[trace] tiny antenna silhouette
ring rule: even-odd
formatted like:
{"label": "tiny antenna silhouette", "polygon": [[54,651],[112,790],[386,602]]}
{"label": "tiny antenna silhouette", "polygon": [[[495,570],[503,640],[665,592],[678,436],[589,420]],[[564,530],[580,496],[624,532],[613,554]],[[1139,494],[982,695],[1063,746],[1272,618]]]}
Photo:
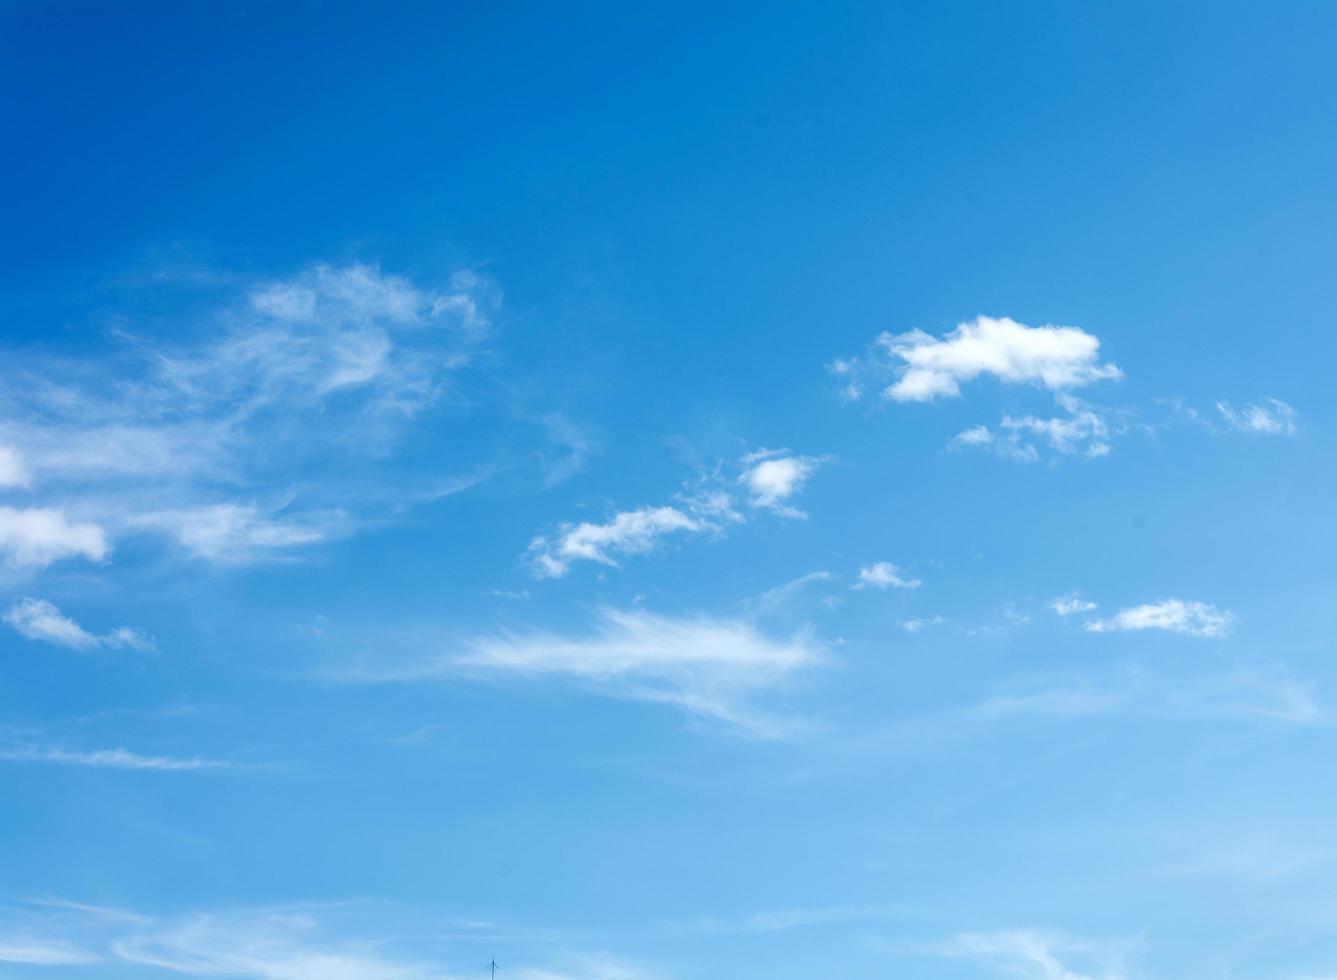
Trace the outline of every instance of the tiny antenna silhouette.
{"label": "tiny antenna silhouette", "polygon": [[495,973],[497,968],[497,964],[495,962],[495,958],[493,958],[487,968],[492,978],[495,978]]}

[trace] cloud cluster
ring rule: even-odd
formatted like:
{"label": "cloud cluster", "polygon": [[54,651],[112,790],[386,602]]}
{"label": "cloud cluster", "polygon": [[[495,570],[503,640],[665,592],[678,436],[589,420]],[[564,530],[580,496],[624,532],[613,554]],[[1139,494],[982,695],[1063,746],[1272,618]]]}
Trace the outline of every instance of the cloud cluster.
{"label": "cloud cluster", "polygon": [[[763,450],[748,454],[700,481],[678,495],[674,503],[617,512],[604,522],[561,523],[555,531],[533,537],[523,557],[533,574],[540,578],[563,578],[576,562],[587,561],[618,568],[618,557],[650,553],[667,537],[684,534],[721,533],[728,525],[746,522],[748,510],[765,510],[790,518],[806,516],[790,503],[822,462],[822,458],[796,455],[784,450]],[[737,499],[732,487],[740,485],[747,491],[744,500]]]}
{"label": "cloud cluster", "polygon": [[1004,415],[995,430],[981,423],[962,431],[949,441],[949,448],[970,448],[984,450],[1004,458],[1022,462],[1036,462],[1042,458],[1042,447],[1063,456],[1080,455],[1091,459],[1106,456],[1111,452],[1110,439],[1124,429],[1117,419],[1111,419],[1107,413],[1069,394],[1061,392],[1055,395],[1055,403],[1064,414],[1050,417]]}
{"label": "cloud cluster", "polygon": [[140,629],[131,627],[119,627],[100,635],[89,632],[74,620],[66,616],[53,604],[46,600],[22,596],[3,614],[3,621],[27,639],[85,651],[97,648],[125,648],[143,651],[155,650],[154,640]]}

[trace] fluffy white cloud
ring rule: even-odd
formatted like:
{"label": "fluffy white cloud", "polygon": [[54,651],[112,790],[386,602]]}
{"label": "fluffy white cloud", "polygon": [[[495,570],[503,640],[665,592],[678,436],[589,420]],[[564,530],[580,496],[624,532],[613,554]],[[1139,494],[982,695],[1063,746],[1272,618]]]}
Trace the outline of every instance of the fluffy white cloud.
{"label": "fluffy white cloud", "polygon": [[462,675],[504,674],[533,679],[549,678],[576,681],[613,696],[673,705],[696,716],[726,722],[749,734],[768,738],[783,734],[791,726],[751,706],[752,696],[781,685],[796,672],[819,665],[825,657],[822,646],[806,631],[781,639],[762,633],[750,619],[700,616],[665,617],[640,610],[624,611],[601,609],[591,631],[570,636],[541,631],[507,632],[471,637],[456,642],[454,651],[390,668],[383,664],[344,673],[353,681],[407,681],[457,678]]}
{"label": "fluffy white cloud", "polygon": [[892,588],[914,589],[919,587],[922,583],[895,564],[883,561],[859,568],[859,581],[852,586],[856,591],[869,587],[881,590]]}
{"label": "fluffy white cloud", "polygon": [[1277,399],[1269,398],[1257,403],[1247,404],[1237,411],[1226,401],[1217,402],[1216,408],[1228,425],[1235,430],[1258,435],[1294,435],[1297,430],[1295,422],[1296,412],[1290,405]]}
{"label": "fluffy white cloud", "polygon": [[[1100,339],[1076,327],[1047,325],[1032,327],[1010,319],[983,316],[962,323],[941,339],[919,330],[897,335],[885,333],[876,338],[875,348],[894,372],[895,380],[883,390],[883,396],[893,401],[924,401],[960,395],[960,384],[988,374],[1004,382],[1036,384],[1052,390],[1064,390],[1122,376],[1116,365],[1099,362]],[[855,375],[854,361],[842,360],[831,368],[843,377]],[[857,382],[852,382],[847,392],[857,394]]]}
{"label": "fluffy white cloud", "polygon": [[767,508],[786,516],[801,517],[806,515],[787,504],[787,500],[799,491],[822,461],[812,457],[789,455],[782,452],[764,450],[745,457],[743,461],[746,468],[740,479],[746,486],[750,494],[750,502],[753,506]]}
{"label": "fluffy white cloud", "polygon": [[93,561],[103,561],[111,551],[104,528],[92,523],[71,521],[61,510],[36,508],[24,509],[0,506],[0,552],[12,568],[24,570],[39,569],[66,558],[80,557]]}
{"label": "fluffy white cloud", "polygon": [[1097,603],[1083,599],[1076,593],[1069,594],[1053,598],[1050,602],[1051,609],[1060,616],[1065,616],[1092,611],[1097,608]]}
{"label": "fluffy white cloud", "polygon": [[28,639],[83,650],[100,647],[133,649],[145,651],[154,649],[153,639],[141,630],[129,627],[119,627],[103,635],[93,634],[65,615],[53,604],[45,600],[22,596],[5,613],[2,620]]}
{"label": "fluffy white cloud", "polygon": [[1168,599],[1160,602],[1144,604],[1121,610],[1112,617],[1087,623],[1084,628],[1092,632],[1161,630],[1200,637],[1222,637],[1228,634],[1234,626],[1235,618],[1233,614],[1205,603],[1175,599]]}

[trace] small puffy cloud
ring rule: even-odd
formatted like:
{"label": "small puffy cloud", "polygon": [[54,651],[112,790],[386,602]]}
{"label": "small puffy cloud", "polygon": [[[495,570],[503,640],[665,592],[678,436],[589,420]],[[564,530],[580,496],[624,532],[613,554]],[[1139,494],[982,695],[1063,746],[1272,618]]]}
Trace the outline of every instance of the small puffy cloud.
{"label": "small puffy cloud", "polygon": [[1295,422],[1296,412],[1290,405],[1277,399],[1269,398],[1256,403],[1246,404],[1237,411],[1226,401],[1217,402],[1216,408],[1229,426],[1238,431],[1259,435],[1294,435],[1297,430]]}
{"label": "small puffy cloud", "polygon": [[1052,598],[1049,604],[1051,609],[1060,616],[1068,616],[1081,613],[1089,612],[1097,608],[1097,603],[1083,599],[1076,592]]}
{"label": "small puffy cloud", "polygon": [[918,633],[927,627],[946,623],[945,618],[939,615],[934,616],[926,618],[920,617],[899,621],[897,625],[903,630],[909,633],[914,634]]}
{"label": "small puffy cloud", "polygon": [[821,463],[817,458],[785,454],[781,452],[763,450],[745,457],[743,461],[746,468],[740,479],[749,491],[751,506],[769,509],[786,516],[801,517],[805,515],[785,502],[798,492]]}
{"label": "small puffy cloud", "polygon": [[1010,384],[1032,383],[1053,390],[1065,390],[1107,379],[1116,379],[1122,376],[1116,365],[1099,362],[1100,339],[1076,327],[1047,325],[1032,327],[1010,319],[983,316],[960,324],[944,338],[936,338],[920,330],[898,335],[883,333],[875,344],[889,358],[897,379],[882,391],[885,398],[895,401],[927,401],[942,397],[959,397],[961,384],[986,374]]}
{"label": "small puffy cloud", "polygon": [[922,585],[921,581],[906,573],[900,566],[884,561],[860,568],[858,582],[853,585],[853,589],[875,588],[881,590],[891,588],[914,589]]}
{"label": "small puffy cloud", "polygon": [[616,514],[610,521],[601,524],[587,523],[563,525],[552,539],[543,535],[533,540],[527,553],[536,576],[557,578],[565,575],[574,561],[586,560],[616,567],[615,554],[641,554],[652,550],[664,536],[679,532],[694,533],[708,529],[710,525],[675,507],[662,506],[641,508]]}
{"label": "small puffy cloud", "polygon": [[1109,618],[1089,622],[1083,627],[1090,632],[1109,632],[1159,630],[1200,637],[1216,638],[1228,635],[1236,621],[1233,614],[1205,603],[1175,599],[1168,599],[1160,602],[1144,604],[1124,609]]}
{"label": "small puffy cloud", "polygon": [[93,561],[103,561],[111,551],[104,529],[95,524],[70,521],[63,512],[53,509],[22,509],[0,506],[0,553],[12,568],[24,570],[39,569],[66,558],[80,557]]}
{"label": "small puffy cloud", "polygon": [[119,648],[149,651],[155,648],[152,638],[138,628],[120,627],[102,635],[93,634],[58,609],[53,603],[42,599],[24,597],[17,600],[4,614],[3,621],[29,640],[49,643],[78,650],[88,650],[98,648]]}

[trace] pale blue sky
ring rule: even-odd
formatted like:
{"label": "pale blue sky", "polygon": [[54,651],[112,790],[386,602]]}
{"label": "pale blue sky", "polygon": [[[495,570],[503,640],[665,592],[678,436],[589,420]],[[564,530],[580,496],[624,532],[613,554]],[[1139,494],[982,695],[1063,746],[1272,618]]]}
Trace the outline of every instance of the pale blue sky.
{"label": "pale blue sky", "polygon": [[416,980],[497,976],[525,980],[688,980],[703,976],[1070,980],[1319,980],[1337,975],[1334,500],[1333,285],[1337,9],[1325,4],[414,5],[14,3],[0,11],[3,118],[0,415],[0,980],[202,977]]}

